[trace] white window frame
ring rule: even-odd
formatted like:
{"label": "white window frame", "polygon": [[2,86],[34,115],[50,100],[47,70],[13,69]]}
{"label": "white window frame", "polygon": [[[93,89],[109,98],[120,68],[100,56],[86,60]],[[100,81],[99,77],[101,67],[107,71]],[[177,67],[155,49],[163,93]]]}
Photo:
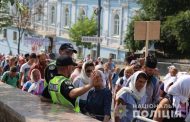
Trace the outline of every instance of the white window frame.
{"label": "white window frame", "polygon": [[116,58],[117,55],[113,53],[110,53],[109,55],[112,59],[116,59],[117,57]]}

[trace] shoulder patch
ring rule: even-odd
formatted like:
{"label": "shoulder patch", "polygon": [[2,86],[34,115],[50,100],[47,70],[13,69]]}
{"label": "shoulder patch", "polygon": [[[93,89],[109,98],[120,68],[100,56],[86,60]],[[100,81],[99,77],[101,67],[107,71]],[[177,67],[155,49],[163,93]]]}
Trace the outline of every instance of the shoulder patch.
{"label": "shoulder patch", "polygon": [[72,85],[71,81],[67,80],[66,80],[63,82],[67,85]]}
{"label": "shoulder patch", "polygon": [[53,70],[57,67],[54,65],[50,65],[49,68],[49,70]]}

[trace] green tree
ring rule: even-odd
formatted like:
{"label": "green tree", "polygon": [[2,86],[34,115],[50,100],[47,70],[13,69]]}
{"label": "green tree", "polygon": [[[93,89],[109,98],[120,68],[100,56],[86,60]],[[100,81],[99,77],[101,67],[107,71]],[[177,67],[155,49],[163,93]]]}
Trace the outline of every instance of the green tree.
{"label": "green tree", "polygon": [[[164,47],[163,49],[165,53],[171,54],[176,56],[180,54],[180,57],[182,54],[184,55],[190,53],[189,46],[190,41],[189,43],[190,38],[188,33],[190,32],[189,24],[190,16],[189,12],[190,0],[172,0],[168,1],[162,0],[140,0],[138,1],[141,7],[139,14],[135,16],[133,20],[129,25],[128,29],[126,36],[126,40],[127,44],[132,44],[128,42],[130,42],[134,41],[132,38],[134,34],[135,33],[131,30],[134,30],[134,24],[135,18],[138,18],[138,20],[160,20],[161,22],[161,41],[156,42],[155,45],[157,46],[163,43]],[[138,41],[137,41],[134,43],[142,43]],[[138,48],[140,47],[136,46],[134,47]],[[177,57],[177,58],[181,58],[179,57]]]}
{"label": "green tree", "polygon": [[20,53],[20,43],[22,38],[25,31],[30,25],[30,20],[31,18],[29,8],[25,5],[18,1],[16,1],[15,6],[16,11],[15,13],[13,12],[14,15],[12,16],[14,16],[13,21],[14,24],[18,30],[18,47],[17,49],[19,55]]}
{"label": "green tree", "polygon": [[12,4],[14,4],[14,0],[0,0],[0,29],[2,29],[4,27],[11,25],[12,21],[11,22],[11,17],[9,13],[9,2]]}
{"label": "green tree", "polygon": [[91,43],[87,43],[81,42],[82,38],[82,36],[93,36],[97,34],[97,23],[94,17],[91,17],[90,19],[87,17],[83,18],[82,16],[81,18],[79,18],[77,22],[73,25],[69,31],[69,35],[72,41],[76,42],[76,45],[83,45],[85,47],[90,48],[92,47]]}
{"label": "green tree", "polygon": [[36,15],[39,14],[37,15],[41,15],[45,14],[43,12],[42,6],[40,6],[36,7],[37,11],[38,12],[32,13],[31,12],[28,6],[26,5],[25,5],[18,0],[16,1],[15,1],[14,5],[16,10],[17,11],[13,12],[13,17],[14,15],[13,19],[14,27],[15,25],[18,30],[18,47],[17,51],[18,49],[18,54],[20,54],[20,43],[22,38],[25,31],[33,31],[30,28],[31,22],[31,18]]}
{"label": "green tree", "polygon": [[133,37],[134,33],[134,22],[137,21],[141,21],[139,20],[143,21],[141,20],[148,21],[149,19],[142,10],[141,12],[143,13],[139,14],[139,16],[134,16],[131,22],[128,27],[126,36],[125,40],[126,44],[126,46],[129,50],[131,52],[135,51],[139,49],[142,49],[144,47],[145,43],[144,41],[135,41],[134,39],[134,35]]}
{"label": "green tree", "polygon": [[[165,19],[167,20],[163,22],[163,25],[161,29],[163,33],[162,36],[167,40],[166,43],[168,43],[170,45],[175,46],[178,51],[181,51],[178,53],[188,54],[190,51],[189,52],[190,46],[190,16],[190,12],[188,9],[187,11],[183,11],[179,13],[175,16],[169,16]],[[168,50],[171,51],[173,50]],[[176,51],[175,53],[177,53]]]}

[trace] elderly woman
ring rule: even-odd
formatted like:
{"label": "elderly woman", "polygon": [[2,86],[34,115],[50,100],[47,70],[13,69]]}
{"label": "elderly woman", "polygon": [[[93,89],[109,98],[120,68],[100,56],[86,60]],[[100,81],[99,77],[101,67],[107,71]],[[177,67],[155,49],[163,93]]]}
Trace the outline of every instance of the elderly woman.
{"label": "elderly woman", "polygon": [[[95,67],[94,66],[93,62],[89,61],[88,61],[84,63],[83,62],[82,69],[80,75],[75,78],[73,82],[74,87],[77,88],[82,87],[90,83],[88,82],[91,82],[91,77],[90,79],[91,74]],[[84,109],[83,109],[85,106],[86,101],[88,93],[87,91],[86,93],[80,96],[79,99],[79,105],[82,113],[84,113]]]}
{"label": "elderly woman", "polygon": [[129,66],[126,66],[124,72],[124,76],[120,78],[116,81],[115,94],[124,86],[125,86],[129,78],[134,72],[133,67]]}
{"label": "elderly woman", "polygon": [[111,110],[112,96],[111,91],[107,88],[105,88],[103,84],[104,80],[104,76],[103,72],[99,70],[95,70],[91,76],[91,78],[93,82],[94,89],[90,91],[88,95],[85,109],[86,109],[88,115],[89,115],[101,121],[108,122],[110,120],[111,114]]}
{"label": "elderly woman", "polygon": [[159,122],[185,122],[185,118],[186,120],[186,122],[190,122],[190,117],[189,108],[190,102],[189,104],[190,92],[190,75],[181,75],[174,84],[170,86],[169,90],[168,88],[168,93],[162,101],[158,105],[154,115],[154,120],[155,120]]}
{"label": "elderly woman", "polygon": [[177,75],[178,71],[176,67],[174,66],[169,66],[168,69],[169,69],[169,73],[167,75],[164,79],[161,85],[160,86],[160,94],[162,100],[165,96],[170,86],[177,80],[178,76]]}
{"label": "elderly woman", "polygon": [[141,71],[136,71],[131,77],[131,82],[129,83],[129,87],[124,87],[119,90],[116,96],[116,100],[117,100],[115,108],[115,118],[116,122],[120,121],[121,122],[131,122],[135,116],[134,113],[134,112],[136,113],[140,112],[140,110],[139,105],[143,105],[145,103],[146,97],[146,90],[147,76],[145,72]]}

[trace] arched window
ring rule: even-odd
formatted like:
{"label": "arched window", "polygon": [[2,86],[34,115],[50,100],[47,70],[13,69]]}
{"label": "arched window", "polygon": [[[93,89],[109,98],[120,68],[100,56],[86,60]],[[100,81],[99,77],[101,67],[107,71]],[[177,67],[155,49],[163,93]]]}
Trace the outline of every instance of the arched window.
{"label": "arched window", "polygon": [[53,5],[51,8],[51,24],[55,24],[55,7]]}
{"label": "arched window", "polygon": [[40,4],[36,10],[38,15],[37,18],[38,21],[41,21],[42,19],[42,10],[43,8],[41,4]]}
{"label": "arched window", "polygon": [[80,10],[79,16],[83,18],[85,18],[86,15],[84,9],[82,7]]}
{"label": "arched window", "polygon": [[67,7],[65,10],[65,26],[69,26],[70,22],[69,24],[69,9]]}
{"label": "arched window", "polygon": [[117,13],[114,17],[114,35],[119,35],[119,15]]}
{"label": "arched window", "polygon": [[[94,16],[97,23],[98,23],[98,8],[94,8],[93,11],[93,15],[96,15]],[[102,11],[102,13],[103,13],[103,12]]]}

